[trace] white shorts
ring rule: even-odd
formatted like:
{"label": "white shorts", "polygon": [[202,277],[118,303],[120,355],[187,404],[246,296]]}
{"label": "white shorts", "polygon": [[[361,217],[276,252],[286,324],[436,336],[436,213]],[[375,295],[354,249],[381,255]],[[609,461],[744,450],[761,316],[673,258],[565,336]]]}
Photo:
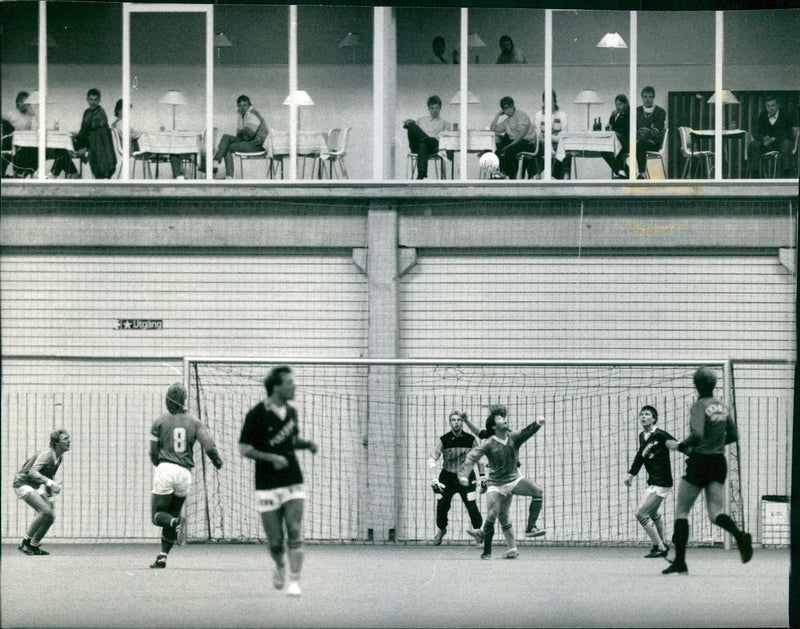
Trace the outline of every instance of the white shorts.
{"label": "white shorts", "polygon": [[513,490],[516,486],[523,478],[521,475],[514,480],[508,483],[501,485],[490,485],[488,488],[487,493],[491,493],[495,492],[499,493],[504,496],[510,495]]}
{"label": "white shorts", "polygon": [[652,485],[648,485],[646,489],[646,493],[653,493],[662,498],[666,498],[670,493],[673,489],[670,487],[665,487]]}
{"label": "white shorts", "polygon": [[30,493],[38,491],[29,485],[23,485],[14,489],[16,496],[20,499],[24,499],[24,497]]}
{"label": "white shorts", "polygon": [[267,512],[277,510],[285,503],[291,500],[300,499],[305,499],[304,484],[296,484],[288,486],[267,490],[255,490],[258,512]]}
{"label": "white shorts", "polygon": [[158,495],[166,495],[173,494],[180,497],[187,497],[192,480],[192,478],[190,470],[176,464],[168,462],[161,462],[155,469],[153,479],[153,484],[152,493]]}

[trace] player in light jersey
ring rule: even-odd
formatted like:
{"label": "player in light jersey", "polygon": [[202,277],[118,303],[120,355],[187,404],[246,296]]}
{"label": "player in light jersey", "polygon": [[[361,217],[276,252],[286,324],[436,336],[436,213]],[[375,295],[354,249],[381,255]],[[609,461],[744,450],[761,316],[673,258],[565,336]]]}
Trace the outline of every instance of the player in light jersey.
{"label": "player in light jersey", "polygon": [[490,409],[490,415],[486,421],[486,428],[479,436],[486,440],[480,445],[470,451],[459,471],[459,480],[463,486],[468,483],[467,474],[482,456],[486,456],[490,466],[487,495],[488,511],[482,529],[467,531],[485,546],[481,559],[490,559],[495,520],[499,520],[508,548],[505,554],[506,558],[512,559],[518,556],[513,527],[509,519],[509,511],[513,495],[527,495],[533,498],[530,506],[526,537],[535,537],[544,535],[545,531],[537,527],[537,520],[542,507],[543,499],[542,490],[534,483],[520,474],[519,469],[518,452],[521,445],[540,429],[544,423],[544,418],[540,418],[518,432],[512,432],[507,423],[507,409],[501,405],[492,405]]}
{"label": "player in light jersey", "polygon": [[[468,512],[472,527],[478,530],[482,525],[482,517],[476,503],[477,484],[474,469],[469,472],[467,487],[463,487],[458,480],[458,472],[468,453],[477,443],[475,436],[464,431],[463,427],[467,418],[466,413],[452,411],[449,417],[451,430],[437,439],[434,450],[428,460],[429,467],[435,474],[436,462],[442,456],[443,464],[440,473],[434,477],[431,485],[434,492],[440,495],[437,503],[436,516],[437,532],[434,538],[434,545],[440,545],[447,528],[449,512],[453,495],[459,494]],[[483,473],[483,466],[478,463],[482,492],[486,492],[486,483]]]}
{"label": "player in light jersey", "polygon": [[675,439],[669,433],[655,426],[658,419],[658,411],[652,406],[647,405],[642,407],[639,413],[639,420],[643,429],[638,438],[639,447],[629,471],[623,482],[628,488],[644,464],[647,474],[647,486],[644,497],[638,507],[636,517],[653,543],[652,547],[646,558],[667,557],[669,547],[665,541],[663,524],[659,509],[663,501],[671,492],[673,485],[673,478],[671,468],[670,451],[665,444]]}
{"label": "player in light jersey", "polygon": [[295,452],[299,449],[308,449],[314,454],[318,449],[316,443],[299,438],[297,410],[289,402],[294,398],[295,384],[291,369],[287,366],[273,368],[264,381],[267,398],[249,410],[246,416],[239,440],[239,450],[242,455],[255,461],[255,490],[257,505],[275,566],[273,573],[273,587],[283,590],[286,575],[284,556],[284,526],[288,540],[289,583],[286,588],[287,596],[301,596],[299,578],[303,560],[303,515],[305,496],[302,473]]}
{"label": "player in light jersey", "polygon": [[688,516],[699,493],[704,491],[708,514],[711,522],[728,531],[733,537],[739,549],[742,562],[747,563],[753,556],[751,535],[739,529],[730,516],[723,512],[727,465],[724,451],[726,444],[738,441],[738,431],[734,418],[721,401],[713,396],[717,380],[713,370],[702,366],[694,374],[693,381],[700,398],[690,408],[690,435],[680,443],[674,440],[667,442],[667,447],[687,454],[686,471],[680,482],[677,493],[673,539],[676,554],[671,566],[663,570],[663,574],[689,574],[685,556],[689,533]]}
{"label": "player in light jersey", "polygon": [[150,568],[165,568],[168,554],[177,540],[179,527],[182,521],[180,514],[192,481],[191,470],[194,466],[193,450],[196,441],[200,442],[217,470],[223,466],[213,439],[204,425],[185,409],[187,391],[181,383],[175,383],[169,387],[166,396],[166,407],[168,412],[157,419],[151,428],[150,459],[155,468],[153,479],[151,510],[153,524],[162,528],[161,551]]}
{"label": "player in light jersey", "polygon": [[64,453],[70,450],[71,444],[70,436],[65,429],[57,429],[50,434],[50,447],[28,458],[13,479],[13,487],[16,495],[34,509],[37,513],[18,549],[26,555],[50,555],[48,551],[41,549],[40,542],[55,520],[54,506],[51,497],[60,493],[63,486],[53,479],[61,464]]}

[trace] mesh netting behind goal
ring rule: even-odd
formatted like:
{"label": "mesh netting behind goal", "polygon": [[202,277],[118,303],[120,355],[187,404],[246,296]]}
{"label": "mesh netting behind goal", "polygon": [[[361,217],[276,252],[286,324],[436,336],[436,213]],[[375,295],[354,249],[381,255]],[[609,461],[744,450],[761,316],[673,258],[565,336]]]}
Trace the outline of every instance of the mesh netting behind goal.
{"label": "mesh netting behind goal", "polygon": [[[644,404],[658,409],[658,426],[680,440],[688,434],[688,410],[696,396],[691,377],[698,364],[479,364],[470,362],[437,364],[380,361],[326,362],[297,361],[293,364],[300,435],[319,444],[319,453],[297,452],[306,485],[305,535],[308,540],[339,542],[372,540],[425,541],[435,534],[435,502],[427,460],[439,437],[449,430],[447,416],[454,409],[466,412],[475,425],[483,426],[489,403],[505,403],[511,430],[519,430],[539,416],[545,416],[545,426],[520,449],[521,472],[544,489],[544,507],[538,525],[547,529],[547,544],[644,544],[649,541],[633,516],[646,484],[646,471],[642,469],[630,490],[622,482],[638,448],[638,412]],[[220,471],[199,462],[186,510],[190,540],[264,540],[264,535],[255,503],[253,462],[238,454],[238,439],[246,412],[265,396],[263,378],[277,362],[187,361],[191,408],[210,429],[226,465]],[[692,542],[703,544],[723,542],[721,529],[711,526],[700,503],[691,514]],[[468,540],[466,511],[456,496],[451,506],[447,540]],[[527,518],[528,499],[520,496],[513,501],[512,521],[520,538]],[[674,491],[661,508],[671,536]],[[672,462],[676,486],[684,468],[684,455],[674,452]],[[723,365],[717,365],[718,396],[724,396]],[[485,513],[485,498],[479,498],[479,505]],[[730,464],[730,474],[736,474],[737,466]]]}

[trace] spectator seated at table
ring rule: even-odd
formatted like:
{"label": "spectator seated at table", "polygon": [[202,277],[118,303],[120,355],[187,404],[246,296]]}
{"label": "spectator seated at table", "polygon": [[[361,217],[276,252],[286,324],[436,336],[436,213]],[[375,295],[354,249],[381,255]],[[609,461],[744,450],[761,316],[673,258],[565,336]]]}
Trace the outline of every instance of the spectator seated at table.
{"label": "spectator seated at table", "polygon": [[772,151],[778,151],[776,171],[783,178],[791,177],[792,153],[795,139],[794,130],[788,116],[778,103],[777,99],[773,94],[765,97],[765,110],[759,114],[753,134],[754,139],[748,144],[748,168],[750,178],[756,178],[760,176],[760,165],[763,154]]}
{"label": "spectator seated at table", "polygon": [[[442,101],[438,95],[428,97],[427,104],[429,115],[420,118],[416,121],[409,119],[405,120],[403,125],[407,132],[410,151],[417,154],[417,179],[426,179],[428,172],[428,160],[430,155],[436,155],[439,149],[439,137],[443,131],[452,131],[452,125],[440,116]],[[452,161],[452,154],[448,156]]]}
{"label": "spectator seated at table", "polygon": [[627,164],[627,159],[629,152],[630,135],[629,126],[630,114],[628,97],[624,94],[618,94],[615,98],[615,109],[610,116],[608,124],[608,128],[615,132],[620,144],[620,151],[615,155],[611,152],[603,152],[602,157],[607,162],[611,169],[612,173],[612,178],[629,178],[629,168]]}
{"label": "spectator seated at table", "polygon": [[450,55],[446,55],[446,42],[444,37],[440,36],[436,36],[432,41],[432,54],[427,61],[428,64],[458,64],[458,51],[454,49]]}
{"label": "spectator seated at table", "polygon": [[[238,114],[236,135],[225,134],[221,138],[216,152],[213,158],[215,162],[225,161],[226,178],[232,179],[234,170],[233,156],[234,152],[257,152],[263,150],[263,146],[269,132],[264,118],[253,107],[248,96],[240,95],[237,99],[237,108]],[[204,165],[199,169],[204,172]]]}
{"label": "spectator seated at table", "polygon": [[[561,133],[568,131],[567,115],[558,107],[556,91],[552,91],[552,104],[553,116],[551,128],[552,140],[552,146],[551,155],[555,155]],[[570,177],[572,155],[566,155],[563,160],[553,159],[553,165],[552,174],[555,179],[561,179]],[[541,110],[535,113],[533,121],[534,127],[539,135],[540,142],[544,143],[545,135],[545,130],[544,93],[542,93],[542,97],[543,105]],[[544,171],[544,150],[537,158],[539,172]]]}
{"label": "spectator seated at table", "polygon": [[[529,116],[521,110],[516,109],[513,98],[506,96],[500,100],[501,110],[492,121],[490,128],[496,135],[497,147],[496,153],[500,161],[499,170],[505,176],[512,179],[516,178],[517,166],[517,155],[521,152],[534,152],[536,148],[536,130]],[[501,122],[500,116],[506,116]]]}
{"label": "spectator seated at table", "polygon": [[527,60],[523,52],[516,48],[511,37],[507,35],[502,35],[499,41],[500,49],[501,49],[496,62],[498,64],[526,64]]}
{"label": "spectator seated at table", "polygon": [[655,94],[654,88],[650,86],[645,86],[641,93],[643,105],[639,106],[636,111],[637,125],[636,151],[638,178],[644,178],[647,162],[647,151],[659,151],[662,147],[666,126],[666,113],[664,109],[654,104]]}
{"label": "spectator seated at table", "polygon": [[[120,138],[122,137],[123,127],[123,120],[122,116],[123,110],[123,102],[120,98],[116,103],[114,112],[115,118],[110,127],[118,131]],[[132,126],[129,128],[130,136],[130,144],[131,152],[136,152],[140,150],[138,140],[141,134],[141,133],[137,131]],[[132,105],[130,107],[132,110]]]}
{"label": "spectator seated at table", "polygon": [[[2,116],[8,126],[4,125],[3,138],[5,151],[6,135],[11,136],[14,131],[39,130],[39,121],[33,110],[33,108],[27,101],[29,93],[21,90],[16,97],[16,109]],[[32,176],[38,168],[38,147],[18,147],[13,159],[14,172],[16,177],[23,177]],[[72,161],[68,151],[63,149],[46,149],[45,154],[47,160],[52,159],[51,175],[56,178],[63,172],[67,173],[67,177],[77,177],[77,170]],[[8,140],[9,144],[13,141],[9,136]]]}
{"label": "spectator seated at table", "polygon": [[93,88],[87,91],[87,102],[89,106],[84,112],[80,129],[73,141],[76,151],[83,161],[88,161],[94,177],[98,179],[109,179],[114,175],[116,168],[116,155],[107,116],[103,108],[100,104],[101,96],[99,89]]}

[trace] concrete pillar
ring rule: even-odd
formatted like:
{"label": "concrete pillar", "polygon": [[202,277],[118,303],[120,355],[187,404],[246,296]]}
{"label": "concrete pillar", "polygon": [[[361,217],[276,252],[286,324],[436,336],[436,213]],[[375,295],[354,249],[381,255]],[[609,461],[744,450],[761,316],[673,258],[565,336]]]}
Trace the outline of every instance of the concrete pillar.
{"label": "concrete pillar", "polygon": [[376,182],[394,179],[395,165],[395,119],[397,78],[396,31],[395,9],[388,7],[374,7],[373,93],[373,178]]}
{"label": "concrete pillar", "polygon": [[[372,366],[369,371],[368,390],[369,395],[366,458],[367,471],[363,513],[367,536],[371,528],[374,541],[394,541],[398,524],[402,477],[397,471],[400,452],[397,425],[397,368],[393,366]],[[368,214],[366,264],[369,300],[368,339],[368,357],[373,358],[393,358],[397,356],[398,322],[398,234],[397,211],[393,204],[379,201],[373,203]]]}

